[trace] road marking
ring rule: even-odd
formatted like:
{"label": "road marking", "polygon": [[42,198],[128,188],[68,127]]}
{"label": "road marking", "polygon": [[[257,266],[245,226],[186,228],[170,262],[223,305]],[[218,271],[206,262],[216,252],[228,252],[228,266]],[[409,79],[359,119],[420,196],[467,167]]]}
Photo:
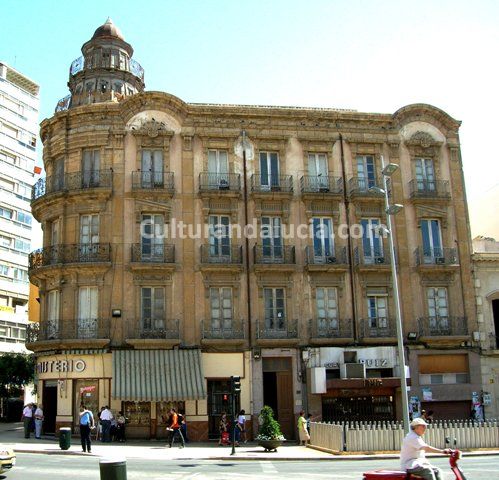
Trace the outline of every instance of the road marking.
{"label": "road marking", "polygon": [[259,462],[262,469],[263,473],[272,474],[277,474],[278,472],[275,466],[270,462],[266,462],[260,461],[262,462]]}

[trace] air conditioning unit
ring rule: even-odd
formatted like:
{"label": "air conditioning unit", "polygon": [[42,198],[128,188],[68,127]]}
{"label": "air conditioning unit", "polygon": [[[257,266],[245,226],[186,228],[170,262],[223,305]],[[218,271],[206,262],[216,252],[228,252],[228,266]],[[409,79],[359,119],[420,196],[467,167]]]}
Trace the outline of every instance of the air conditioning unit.
{"label": "air conditioning unit", "polygon": [[337,260],[335,256],[327,256],[326,259],[326,263],[330,264],[334,264],[337,263]]}
{"label": "air conditioning unit", "polygon": [[220,179],[219,184],[219,190],[227,190],[231,187],[226,179]]}
{"label": "air conditioning unit", "polygon": [[445,263],[445,258],[443,257],[435,257],[435,263],[439,265],[444,265]]}
{"label": "air conditioning unit", "polygon": [[362,379],[366,378],[366,369],[364,363],[344,363],[340,365],[340,378],[344,379],[357,378],[362,378]]}
{"label": "air conditioning unit", "polygon": [[384,264],[385,262],[385,258],[383,257],[376,257],[375,259],[375,263],[378,264]]}

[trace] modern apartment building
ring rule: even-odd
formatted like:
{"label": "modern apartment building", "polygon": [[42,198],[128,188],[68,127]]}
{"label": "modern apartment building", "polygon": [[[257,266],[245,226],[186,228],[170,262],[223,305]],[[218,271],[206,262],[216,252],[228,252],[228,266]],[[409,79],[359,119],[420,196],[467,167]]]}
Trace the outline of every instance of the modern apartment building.
{"label": "modern apartment building", "polygon": [[34,181],[34,171],[38,125],[39,94],[39,86],[27,77],[4,63],[0,61],[0,352],[26,352],[25,341],[29,292],[28,267],[28,255],[31,249],[32,218],[30,205],[32,188]]}
{"label": "modern apartment building", "polygon": [[[220,412],[230,411],[229,376],[241,375],[242,391],[239,408],[244,408],[254,430],[263,404],[273,406],[286,436],[293,439],[297,412],[302,408],[326,420],[401,418],[400,365],[397,354],[391,269],[396,267],[400,279],[404,333],[414,408],[431,407],[437,417],[463,418],[469,415],[473,393],[480,385],[479,356],[471,347],[472,333],[477,329],[470,257],[471,247],[458,134],[460,123],[438,108],[425,104],[409,105],[389,115],[322,108],[189,104],[168,93],[144,91],[144,71],[132,57],[133,49],[109,19],[82,48],[83,56],[70,64],[69,96],[59,102],[54,116],[41,122],[46,178],[36,183],[32,204],[33,215],[44,225],[44,247],[30,255],[30,279],[40,287],[41,327],[29,329],[28,344],[37,353],[39,389],[44,406],[52,405],[53,415],[46,425],[77,427],[77,409],[82,400],[95,411],[103,404],[126,412],[130,437],[163,437],[167,410],[173,405],[186,412],[191,439],[217,437]],[[400,166],[389,182],[390,198],[406,207],[394,219],[396,266],[390,263],[388,240],[379,231],[385,220],[384,197],[379,193],[382,159]]]}

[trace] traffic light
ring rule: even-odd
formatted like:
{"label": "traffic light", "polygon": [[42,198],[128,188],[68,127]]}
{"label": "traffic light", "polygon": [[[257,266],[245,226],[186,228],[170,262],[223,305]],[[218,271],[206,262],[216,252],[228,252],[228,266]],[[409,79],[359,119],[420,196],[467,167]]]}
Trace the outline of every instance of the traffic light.
{"label": "traffic light", "polygon": [[231,376],[231,390],[232,394],[239,394],[241,391],[241,387],[240,376]]}

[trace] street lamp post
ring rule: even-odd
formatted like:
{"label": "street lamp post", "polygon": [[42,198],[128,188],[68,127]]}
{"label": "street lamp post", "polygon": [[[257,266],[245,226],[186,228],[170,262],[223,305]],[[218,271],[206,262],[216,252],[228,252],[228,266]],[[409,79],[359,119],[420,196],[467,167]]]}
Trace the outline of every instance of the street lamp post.
{"label": "street lamp post", "polygon": [[394,244],[395,244],[392,226],[391,216],[402,210],[403,206],[399,204],[390,205],[388,187],[388,180],[399,167],[397,164],[390,163],[385,166],[384,157],[381,155],[381,159],[383,182],[383,189],[374,187],[373,189],[379,193],[383,193],[385,198],[385,209],[390,247],[392,281],[393,285],[395,304],[397,341],[400,370],[402,405],[404,431],[407,434],[409,430],[409,409],[407,389],[407,379],[405,365],[405,358],[402,317],[401,312],[397,272],[396,268],[395,251]]}

